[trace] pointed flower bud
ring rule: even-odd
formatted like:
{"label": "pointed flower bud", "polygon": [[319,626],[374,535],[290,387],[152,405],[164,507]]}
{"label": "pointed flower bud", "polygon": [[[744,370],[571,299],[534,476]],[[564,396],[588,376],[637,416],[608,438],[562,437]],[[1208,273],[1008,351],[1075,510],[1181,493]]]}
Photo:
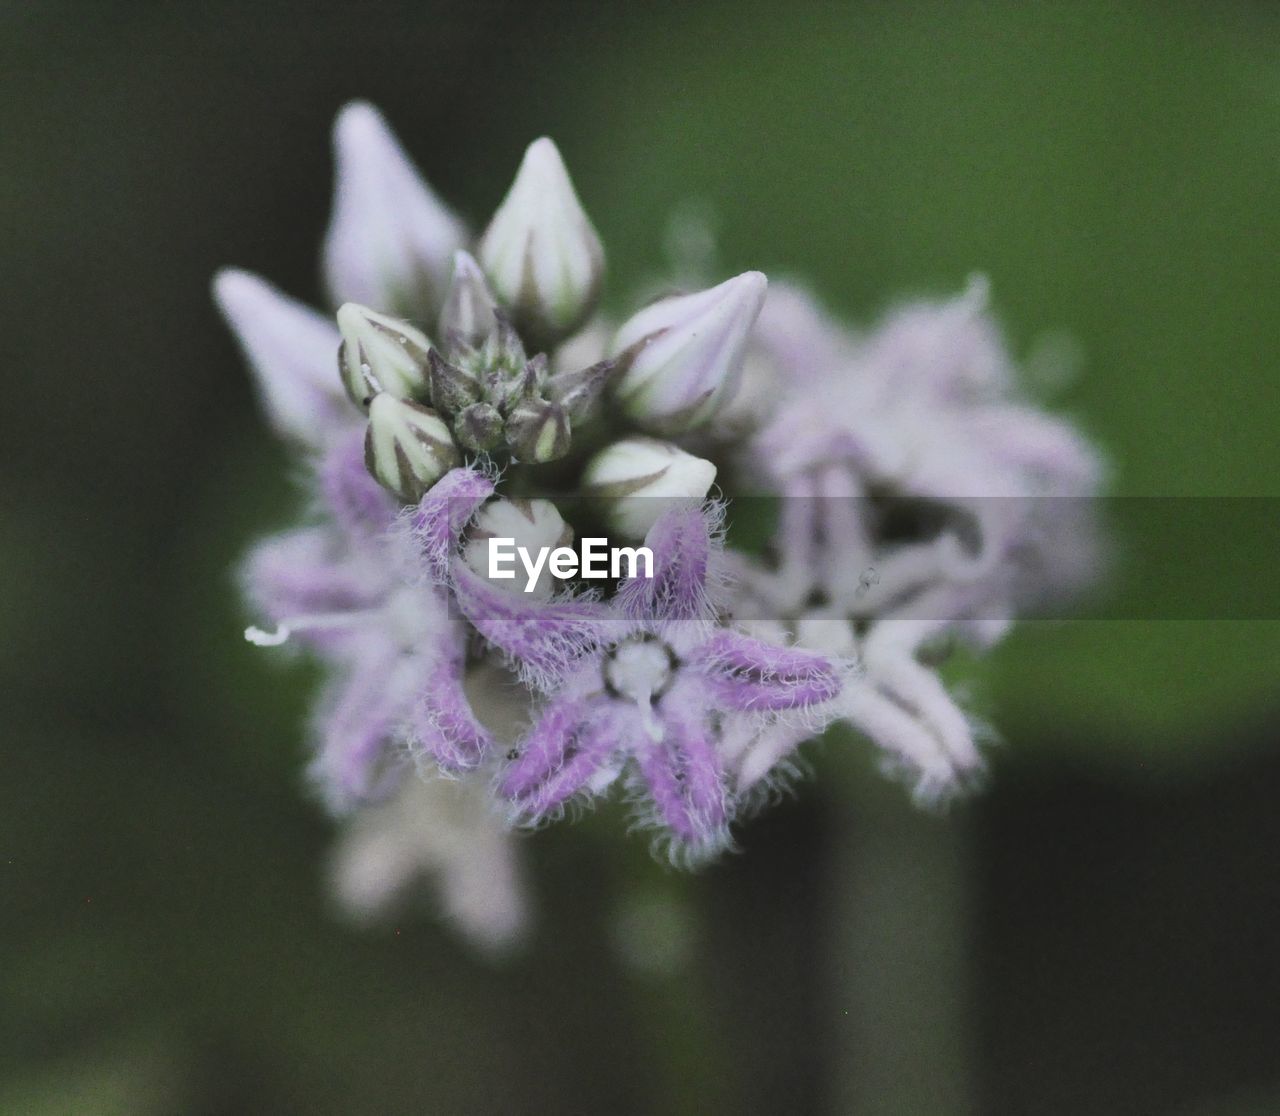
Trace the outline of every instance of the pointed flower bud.
{"label": "pointed flower bud", "polygon": [[496,323],[494,314],[497,304],[486,282],[480,266],[470,254],[459,250],[454,257],[453,277],[440,314],[438,335],[451,347],[463,345],[473,348],[481,346],[494,331]]}
{"label": "pointed flower bud", "polygon": [[371,402],[365,442],[365,462],[370,473],[384,486],[405,502],[414,503],[450,469],[460,464],[461,458],[447,426],[433,410],[411,401],[398,399],[385,392],[376,395]]}
{"label": "pointed flower bud", "polygon": [[518,326],[534,349],[549,348],[581,326],[594,308],[603,276],[604,256],[601,243],[579,201],[557,147],[545,136],[529,146],[514,182],[482,238],[477,254],[498,298],[513,311]]}
{"label": "pointed flower bud", "polygon": [[[545,499],[517,499],[496,499],[487,504],[477,515],[469,532],[463,556],[468,566],[483,577],[489,577],[489,547],[493,538],[511,538],[516,548],[523,547],[531,554],[572,544],[574,534],[572,528],[565,522],[555,504]],[[554,586],[550,571],[544,567],[531,593],[544,600],[551,596]],[[523,592],[526,582],[524,575],[518,571],[514,580],[499,579],[492,583],[498,586]]]}
{"label": "pointed flower bud", "polygon": [[486,370],[499,375],[512,376],[523,370],[527,361],[526,350],[514,325],[507,313],[500,308],[495,313],[495,326],[480,355],[480,360]]}
{"label": "pointed flower bud", "polygon": [[378,313],[356,303],[345,303],[337,312],[338,325],[343,339],[339,351],[340,371],[349,396],[362,409],[368,410],[372,398],[382,391],[402,400],[427,393],[428,358],[431,342],[418,330],[407,322]]}
{"label": "pointed flower bud", "polygon": [[477,402],[462,410],[453,426],[457,440],[463,448],[475,452],[488,452],[501,442],[504,431],[504,421],[502,416],[494,406],[486,402]]}
{"label": "pointed flower bud", "polygon": [[751,329],[762,307],[768,281],[761,272],[747,272],[702,292],[662,299],[642,309],[621,327],[610,348],[622,369],[616,392],[630,414],[646,427],[667,434],[680,433],[706,423],[736,390]]}
{"label": "pointed flower bud", "polygon": [[637,437],[616,442],[596,455],[588,465],[584,475],[584,489],[587,494],[607,500],[609,518],[616,529],[628,537],[643,538],[660,516],[677,502],[705,499],[716,476],[716,466],[711,462],[694,456],[667,442]]}
{"label": "pointed flower bud", "polygon": [[235,269],[223,269],[217,274],[214,285],[215,300],[236,336],[252,371],[262,404],[273,427],[283,435],[311,445],[321,445],[335,432],[356,421],[332,372],[331,361],[339,337],[331,319],[294,300],[255,275]]}
{"label": "pointed flower bud", "polygon": [[438,410],[447,415],[456,414],[471,404],[477,402],[482,397],[482,386],[475,377],[444,359],[435,348],[428,350],[429,387],[431,401]]}
{"label": "pointed flower bud", "polygon": [[547,392],[551,399],[563,406],[573,422],[580,421],[590,415],[611,379],[617,364],[611,360],[606,360],[577,371],[558,373],[547,381]]}
{"label": "pointed flower bud", "polygon": [[328,288],[335,303],[354,301],[414,316],[433,315],[447,289],[453,254],[468,239],[464,225],[430,190],[394,137],[379,112],[368,103],[353,102],[340,111],[334,126],[336,181],[333,210],[324,248],[324,268]]}
{"label": "pointed flower bud", "polygon": [[513,410],[506,422],[506,439],[515,457],[521,462],[540,464],[556,460],[568,454],[571,438],[570,420],[562,407],[538,399],[523,402]]}

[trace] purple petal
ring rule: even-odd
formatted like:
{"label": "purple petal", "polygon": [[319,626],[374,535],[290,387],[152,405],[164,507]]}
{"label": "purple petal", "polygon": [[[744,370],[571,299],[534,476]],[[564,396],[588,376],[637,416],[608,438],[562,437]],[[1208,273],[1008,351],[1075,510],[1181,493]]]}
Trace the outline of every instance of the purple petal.
{"label": "purple petal", "polygon": [[830,700],[841,690],[841,676],[835,665],[825,656],[801,649],[773,645],[722,629],[714,634],[694,655],[691,663],[706,674],[711,692],[724,708],[744,710],[771,711],[802,708]]}
{"label": "purple petal", "polygon": [[684,854],[696,857],[722,849],[728,842],[729,801],[723,768],[717,751],[710,702],[700,686],[681,683],[662,700],[659,714],[662,731],[658,740],[644,734],[635,750],[638,768],[660,820],[682,846]]}
{"label": "purple petal", "polygon": [[645,623],[658,623],[671,620],[701,620],[710,618],[715,610],[712,573],[715,550],[713,513],[700,507],[689,507],[665,511],[645,536],[645,544],[653,553],[653,578],[637,576],[626,580],[618,590],[618,604],[627,616]]}
{"label": "purple petal", "polygon": [[433,578],[440,581],[446,580],[464,530],[479,508],[496,491],[493,481],[479,471],[469,468],[452,469],[426,493],[410,517],[411,532],[426,561]]}
{"label": "purple petal", "polygon": [[620,743],[612,731],[607,701],[569,697],[552,701],[517,747],[516,756],[507,768],[500,783],[500,793],[507,798],[530,820],[539,820],[553,813],[588,786],[617,751]]}
{"label": "purple petal", "polygon": [[223,269],[215,277],[213,288],[215,301],[236,336],[252,372],[264,411],[276,432],[309,445],[321,445],[337,430],[356,425],[358,416],[343,393],[337,370],[338,331],[332,322],[253,274],[235,269]]}
{"label": "purple petal", "polygon": [[460,561],[454,567],[452,584],[459,610],[480,633],[510,660],[513,667],[531,684],[546,691],[556,687],[577,661],[594,649],[617,638],[622,629],[617,615],[603,605],[591,600],[553,599],[549,601],[494,586]]}
{"label": "purple petal", "polygon": [[[272,537],[254,546],[240,571],[245,594],[258,616],[277,625],[308,618],[333,617],[337,620],[376,606],[381,599],[381,587],[370,583],[352,563],[337,560],[333,534],[324,528],[307,528]],[[303,642],[319,650],[335,650],[358,637],[358,630],[338,623],[331,625],[290,625]]]}
{"label": "purple petal", "polygon": [[345,106],[334,124],[336,184],[332,217],[325,244],[324,261],[325,278],[335,305],[350,301],[415,318],[434,317],[451,277],[453,252],[465,246],[466,229],[429,189],[375,108],[359,101]]}
{"label": "purple petal", "polygon": [[332,683],[315,723],[316,754],[307,772],[334,813],[345,813],[364,802],[380,800],[398,785],[407,768],[402,759],[393,753],[395,730],[401,716],[399,684],[407,664],[399,659],[391,645],[373,645]]}
{"label": "purple petal", "polygon": [[321,460],[318,471],[319,490],[327,509],[351,541],[366,545],[381,538],[395,522],[397,507],[395,500],[369,473],[365,465],[363,433],[354,430],[337,441]]}
{"label": "purple petal", "polygon": [[475,768],[483,761],[492,744],[492,737],[475,716],[463,687],[463,657],[461,653],[451,653],[432,664],[427,672],[421,697],[414,714],[412,746],[427,755],[446,771],[459,772]]}

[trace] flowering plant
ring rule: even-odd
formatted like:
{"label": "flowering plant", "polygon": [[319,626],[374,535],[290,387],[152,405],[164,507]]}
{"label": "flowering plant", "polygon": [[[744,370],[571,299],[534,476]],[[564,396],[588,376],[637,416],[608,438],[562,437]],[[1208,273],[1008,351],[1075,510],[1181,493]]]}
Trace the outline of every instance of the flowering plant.
{"label": "flowering plant", "polygon": [[[976,727],[937,676],[935,658],[952,641],[988,649],[1007,631],[1018,609],[1088,576],[1090,556],[1083,501],[1100,484],[1097,457],[1071,427],[1023,401],[979,279],[953,300],[905,305],[865,336],[834,323],[808,294],[750,271],[699,291],[667,294],[616,323],[598,315],[605,254],[552,141],[530,145],[509,192],[479,240],[432,194],[371,106],[351,104],[336,122],[337,192],[323,260],[337,319],[312,311],[244,271],[220,272],[215,297],[241,343],[273,426],[300,449],[313,502],[307,524],[256,545],[242,571],[257,645],[298,645],[323,661],[329,677],[315,712],[310,778],[330,809],[351,819],[334,878],[350,906],[374,912],[421,871],[437,875],[448,910],[474,935],[498,943],[517,932],[525,913],[509,834],[621,790],[672,861],[695,866],[731,847],[733,824],[795,772],[800,746],[837,721],[859,730],[921,802],[938,802],[973,784],[984,767]],[[647,547],[653,568],[594,585],[539,575],[526,586],[489,577],[495,539],[530,547],[565,546],[588,530]],[[734,508],[746,497],[767,497],[776,523],[763,554],[733,544]]]}

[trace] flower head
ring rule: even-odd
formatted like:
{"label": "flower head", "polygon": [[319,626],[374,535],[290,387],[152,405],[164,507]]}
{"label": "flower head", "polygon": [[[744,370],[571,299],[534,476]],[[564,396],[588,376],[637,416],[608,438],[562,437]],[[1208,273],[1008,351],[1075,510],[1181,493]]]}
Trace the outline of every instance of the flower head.
{"label": "flower head", "polygon": [[[1086,502],[1101,480],[1096,456],[1074,429],[1018,396],[1016,369],[986,309],[986,284],[974,283],[958,298],[903,307],[866,335],[838,326],[805,294],[750,271],[695,293],[663,297],[613,329],[592,315],[603,274],[603,251],[551,140],[534,142],[500,208],[478,242],[427,188],[374,110],[358,103],[342,111],[335,133],[339,180],[324,259],[337,325],[242,271],[220,272],[214,294],[247,356],[271,425],[304,450],[309,522],[258,544],[242,567],[254,645],[300,647],[321,662],[327,679],[312,716],[311,784],[346,827],[333,881],[344,905],[368,915],[423,876],[434,879],[454,920],[478,938],[505,942],[525,920],[507,828],[545,822],[621,788],[675,862],[695,865],[731,845],[733,824],[794,768],[797,749],[834,721],[856,727],[925,804],[970,788],[983,772],[982,730],[942,684],[933,659],[952,640],[990,647],[1029,603],[1080,580],[1090,568]],[[764,556],[727,545],[724,521],[743,487],[778,496],[777,531]],[[545,561],[603,541],[601,532],[623,540],[634,562],[593,580]],[[489,578],[496,539],[543,555],[521,582]]]}

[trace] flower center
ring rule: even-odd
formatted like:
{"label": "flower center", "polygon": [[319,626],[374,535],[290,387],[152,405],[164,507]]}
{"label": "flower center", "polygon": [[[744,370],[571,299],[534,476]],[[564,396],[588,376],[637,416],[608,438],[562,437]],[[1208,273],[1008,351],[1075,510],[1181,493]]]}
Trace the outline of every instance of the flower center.
{"label": "flower center", "polygon": [[606,688],[611,695],[628,699],[644,706],[661,697],[669,685],[677,663],[675,653],[663,642],[650,634],[621,641],[610,651],[604,667],[604,680]]}

